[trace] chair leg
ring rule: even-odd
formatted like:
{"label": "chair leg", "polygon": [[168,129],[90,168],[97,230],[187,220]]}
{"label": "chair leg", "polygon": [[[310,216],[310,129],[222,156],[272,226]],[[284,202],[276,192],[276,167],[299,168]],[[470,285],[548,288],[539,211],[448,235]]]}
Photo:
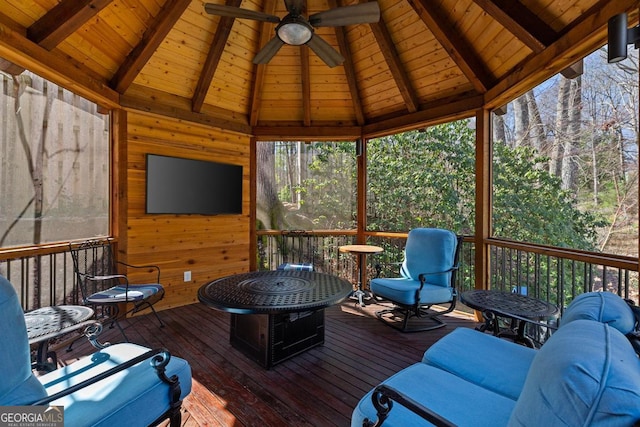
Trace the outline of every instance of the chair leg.
{"label": "chair leg", "polygon": [[164,327],[164,323],[163,322],[159,316],[157,312],[151,303],[149,306],[160,325],[160,327]]}
{"label": "chair leg", "polygon": [[163,322],[159,316],[152,303],[147,302],[149,301],[144,301],[135,306],[133,306],[135,307],[128,312],[131,313],[136,313],[145,309],[148,308],[150,309],[157,320],[160,326],[160,327],[164,327],[164,323]]}
{"label": "chair leg", "polygon": [[[450,311],[440,312],[428,312],[427,310],[419,308],[417,310],[413,307],[410,308],[398,306],[394,306],[393,308],[383,310],[376,312],[376,316],[385,324],[395,329],[404,333],[420,332],[432,330],[443,327],[447,324],[438,317],[438,316]],[[433,325],[419,327],[417,326],[409,327],[409,319],[415,317],[433,322]],[[401,318],[401,326],[397,325],[400,321],[396,320]]]}

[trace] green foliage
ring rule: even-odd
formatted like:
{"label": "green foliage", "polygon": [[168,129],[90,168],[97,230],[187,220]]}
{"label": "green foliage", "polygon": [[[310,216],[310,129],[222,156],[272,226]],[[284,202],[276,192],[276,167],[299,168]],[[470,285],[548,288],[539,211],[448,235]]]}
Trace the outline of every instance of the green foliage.
{"label": "green foliage", "polygon": [[[451,229],[461,234],[473,234],[475,217],[475,133],[469,121],[463,120],[432,127],[422,132],[413,132],[372,140],[368,146],[368,226],[369,230],[405,231],[417,227],[442,227]],[[559,180],[549,174],[542,166],[546,160],[527,147],[512,149],[500,143],[494,145],[493,180],[493,223],[495,235],[515,240],[555,246],[591,250],[595,248],[596,228],[602,225],[590,212],[580,212],[572,195],[561,189]]]}
{"label": "green foliage", "polygon": [[494,144],[493,218],[494,235],[520,241],[586,250],[595,250],[596,228],[603,225],[591,212],[582,212],[577,208],[575,198],[567,191],[561,190],[561,183],[558,178],[549,174],[544,166],[547,159],[537,155],[534,149],[527,147],[510,148],[500,141]]}
{"label": "green foliage", "polygon": [[357,173],[354,142],[316,142],[308,145],[307,150],[313,154],[311,162],[307,166],[308,176],[295,191],[301,195],[301,205],[297,215],[309,218],[315,229],[350,229],[355,228],[355,216],[357,201]]}
{"label": "green foliage", "polygon": [[475,181],[474,174],[475,163],[474,131],[465,120],[429,128],[420,132],[409,132],[370,141],[368,145],[368,230],[405,231],[417,227],[439,227],[452,229],[460,233],[473,233]]}

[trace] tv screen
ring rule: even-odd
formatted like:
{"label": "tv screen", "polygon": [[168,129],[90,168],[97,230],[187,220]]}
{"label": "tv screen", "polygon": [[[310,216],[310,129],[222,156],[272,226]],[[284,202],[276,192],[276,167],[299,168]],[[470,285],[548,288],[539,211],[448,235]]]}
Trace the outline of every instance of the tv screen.
{"label": "tv screen", "polygon": [[146,171],[146,212],[150,214],[200,214],[205,215],[228,214],[242,214],[242,187],[243,181],[242,166],[199,160],[147,154]]}

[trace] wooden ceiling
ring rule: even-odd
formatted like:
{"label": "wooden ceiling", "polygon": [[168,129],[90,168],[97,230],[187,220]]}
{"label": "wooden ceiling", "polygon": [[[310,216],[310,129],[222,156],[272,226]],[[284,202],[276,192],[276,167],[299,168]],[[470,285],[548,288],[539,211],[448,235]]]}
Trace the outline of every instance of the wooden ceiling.
{"label": "wooden ceiling", "polygon": [[[58,78],[58,82],[82,93],[99,93],[98,100],[107,106],[122,105],[210,124],[261,137],[326,137],[375,136],[438,121],[440,117],[462,117],[483,106],[495,108],[544,79],[570,65],[606,42],[606,24],[609,17],[625,10],[630,13],[630,22],[637,22],[637,0],[378,0],[382,14],[379,23],[316,29],[316,33],[341,52],[346,59],[343,64],[330,69],[307,47],[284,46],[267,65],[253,65],[252,58],[274,34],[275,24],[207,15],[201,0],[1,0],[0,13],[0,69],[14,73],[25,67]],[[284,0],[210,0],[214,3],[231,5],[285,17]],[[355,4],[358,0],[307,0],[307,15],[340,6]]]}

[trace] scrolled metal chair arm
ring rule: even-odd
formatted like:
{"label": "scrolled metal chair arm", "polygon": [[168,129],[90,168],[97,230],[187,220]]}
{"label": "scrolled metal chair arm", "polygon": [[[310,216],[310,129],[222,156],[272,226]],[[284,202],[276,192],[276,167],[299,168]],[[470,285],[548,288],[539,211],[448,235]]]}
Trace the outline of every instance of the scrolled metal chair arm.
{"label": "scrolled metal chair arm", "polygon": [[103,349],[111,345],[109,342],[101,343],[98,340],[98,336],[102,333],[103,327],[101,323],[95,322],[84,329],[84,334],[94,348]]}
{"label": "scrolled metal chair arm", "polygon": [[372,395],[372,402],[377,412],[377,420],[373,421],[366,418],[363,421],[363,427],[377,427],[381,426],[388,416],[393,407],[394,401],[413,412],[430,423],[437,427],[455,427],[456,425],[440,415],[405,395],[396,389],[383,384],[376,387]]}

